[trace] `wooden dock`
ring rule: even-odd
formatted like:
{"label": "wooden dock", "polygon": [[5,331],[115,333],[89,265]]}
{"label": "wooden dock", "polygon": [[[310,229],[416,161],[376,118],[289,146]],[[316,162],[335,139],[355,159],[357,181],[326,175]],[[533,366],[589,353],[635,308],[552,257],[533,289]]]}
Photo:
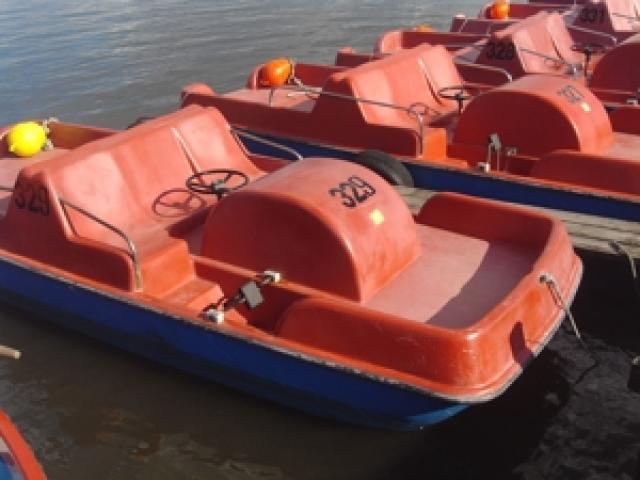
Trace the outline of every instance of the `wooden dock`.
{"label": "wooden dock", "polygon": [[[518,205],[520,206],[546,212],[559,218],[564,222],[572,239],[575,249],[579,252],[619,257],[627,262],[627,255],[636,260],[640,259],[640,222],[633,222],[546,208]],[[396,187],[407,203],[412,212],[416,213],[428,199],[436,193],[434,191],[403,187]],[[614,246],[618,245],[621,249]]]}

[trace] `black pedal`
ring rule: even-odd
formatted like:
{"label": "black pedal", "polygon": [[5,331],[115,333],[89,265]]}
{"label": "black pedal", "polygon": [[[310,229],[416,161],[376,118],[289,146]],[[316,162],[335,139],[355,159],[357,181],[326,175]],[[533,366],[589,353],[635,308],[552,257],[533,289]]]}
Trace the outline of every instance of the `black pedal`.
{"label": "black pedal", "polygon": [[260,288],[255,281],[251,281],[246,283],[240,287],[239,293],[242,297],[246,305],[249,309],[253,309],[263,303],[264,299],[261,293]]}

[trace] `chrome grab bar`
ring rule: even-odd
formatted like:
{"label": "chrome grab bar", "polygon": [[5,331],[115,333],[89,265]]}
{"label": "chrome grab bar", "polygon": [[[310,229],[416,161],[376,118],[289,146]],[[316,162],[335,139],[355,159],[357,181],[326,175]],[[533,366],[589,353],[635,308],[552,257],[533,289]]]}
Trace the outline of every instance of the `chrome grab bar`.
{"label": "chrome grab bar", "polygon": [[133,242],[123,231],[84,209],[60,197],[57,197],[58,201],[63,208],[67,222],[74,233],[79,236],[73,225],[65,207],[69,207],[75,210],[108,229],[112,231],[122,238],[127,243],[129,250],[128,254],[131,258],[134,265],[134,270],[136,289],[142,289],[142,277],[137,250]]}
{"label": "chrome grab bar", "polygon": [[[460,61],[459,63],[462,65],[468,66],[472,68],[484,69],[485,70],[492,71],[503,74],[507,79],[508,82],[512,82],[513,78],[511,74],[506,70],[502,68],[481,64],[477,64],[464,59],[464,61]],[[457,60],[463,60],[460,56]],[[456,60],[455,63],[458,63]]]}
{"label": "chrome grab bar", "polygon": [[[271,88],[269,100],[269,105],[271,105],[271,99],[275,90],[280,89],[294,91],[298,91],[318,95],[323,95],[340,99],[358,102],[404,111],[416,120],[418,124],[419,148],[419,154],[423,155],[424,123],[423,113],[417,112],[414,107],[416,104],[406,107],[386,102],[332,92],[321,90],[303,85],[275,87]],[[433,111],[439,114],[441,112]]]}
{"label": "chrome grab bar", "polygon": [[633,16],[621,13],[615,12],[611,12],[611,15],[614,16],[636,22],[640,21],[640,20],[637,16]]}
{"label": "chrome grab bar", "polygon": [[[467,43],[452,43],[440,44],[445,48],[462,48],[471,47],[480,50],[485,46],[486,42],[485,40],[478,40],[477,42]],[[486,39],[490,38],[490,34],[482,34]]]}
{"label": "chrome grab bar", "polygon": [[304,157],[298,152],[294,149],[287,146],[264,138],[247,132],[243,130],[231,127],[231,132],[236,135],[240,137],[245,137],[255,141],[272,147],[283,151],[288,153],[294,157],[296,161],[303,160]]}
{"label": "chrome grab bar", "polygon": [[598,36],[604,37],[611,41],[613,45],[617,45],[617,38],[613,35],[586,28],[573,25],[567,25],[568,30],[574,30],[591,34]]}
{"label": "chrome grab bar", "polygon": [[537,51],[521,47],[516,47],[520,51],[534,55],[550,61],[554,62],[558,64],[567,66],[570,70],[570,75],[576,75],[578,70],[579,66],[571,63],[563,59],[558,57],[554,57]]}

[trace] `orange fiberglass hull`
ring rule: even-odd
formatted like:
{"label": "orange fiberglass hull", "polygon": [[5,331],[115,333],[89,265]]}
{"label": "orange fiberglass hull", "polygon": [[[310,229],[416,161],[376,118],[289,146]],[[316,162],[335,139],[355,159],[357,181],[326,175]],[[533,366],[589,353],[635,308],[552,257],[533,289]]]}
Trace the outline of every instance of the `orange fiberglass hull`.
{"label": "orange fiberglass hull", "polygon": [[272,170],[283,163],[247,155],[218,111],[193,106],[133,128],[68,149],[63,146],[36,156],[21,169],[5,151],[0,157],[6,195],[0,225],[0,292],[4,300],[35,310],[49,319],[147,357],[305,411],[350,422],[388,428],[418,428],[441,421],[473,403],[487,401],[504,391],[555,332],[564,314],[559,298],[570,301],[579,283],[581,268],[562,223],[548,216],[489,201],[451,194],[435,196],[414,218],[394,189],[370,171],[355,164],[325,158],[309,159]]}
{"label": "orange fiberglass hull", "polygon": [[10,480],[46,480],[46,476],[31,449],[10,419],[4,412],[0,411],[0,478]]}

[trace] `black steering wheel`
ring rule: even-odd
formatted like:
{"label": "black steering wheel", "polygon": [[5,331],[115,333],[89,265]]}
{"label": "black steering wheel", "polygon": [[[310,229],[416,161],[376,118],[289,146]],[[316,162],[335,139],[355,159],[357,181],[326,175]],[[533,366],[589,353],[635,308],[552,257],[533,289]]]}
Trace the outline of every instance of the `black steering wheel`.
{"label": "black steering wheel", "polygon": [[469,100],[475,96],[477,92],[464,85],[453,85],[442,88],[437,92],[438,96],[447,99],[456,101],[458,105],[458,113],[461,114],[463,107],[465,101]]}
{"label": "black steering wheel", "polygon": [[[241,171],[229,169],[213,169],[195,173],[186,180],[186,186],[191,192],[202,194],[211,194],[215,195],[219,198],[246,185],[249,181],[249,177]],[[213,176],[220,176],[220,178],[210,181],[206,181],[204,177],[210,177]],[[233,184],[232,179],[238,177],[237,184]]]}
{"label": "black steering wheel", "polygon": [[571,45],[570,50],[578,52],[583,53],[585,57],[584,70],[584,75],[587,75],[588,68],[591,58],[593,54],[598,54],[602,53],[606,51],[606,47],[604,45],[595,43],[576,43]]}

